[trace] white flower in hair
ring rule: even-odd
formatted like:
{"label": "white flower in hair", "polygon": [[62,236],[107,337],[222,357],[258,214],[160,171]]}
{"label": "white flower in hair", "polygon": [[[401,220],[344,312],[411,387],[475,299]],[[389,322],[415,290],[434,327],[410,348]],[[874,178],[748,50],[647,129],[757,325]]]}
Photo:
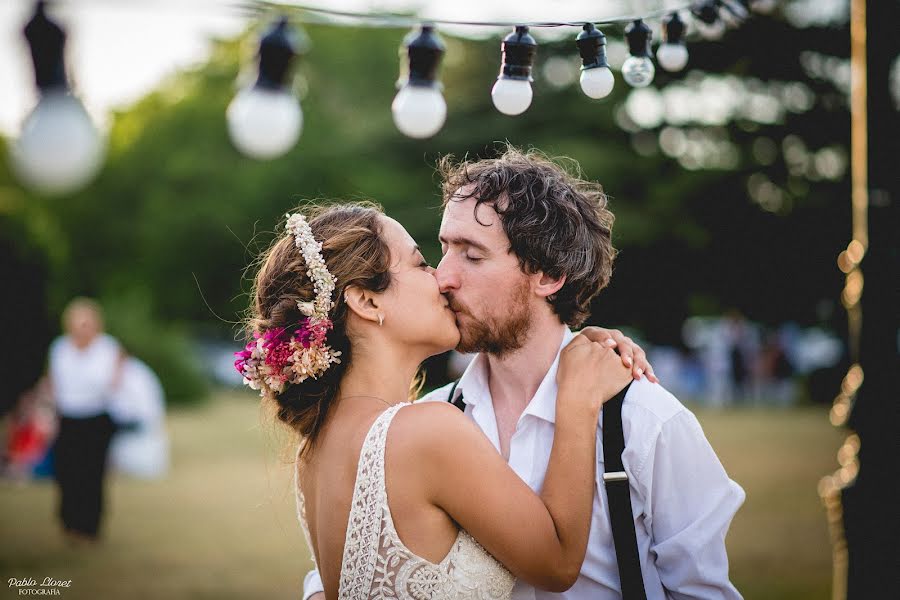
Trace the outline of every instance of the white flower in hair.
{"label": "white flower in hair", "polygon": [[326,342],[327,332],[334,326],[328,315],[333,305],[332,296],[335,286],[335,279],[328,270],[321,253],[322,244],[316,241],[304,216],[300,214],[287,214],[286,230],[294,236],[295,244],[302,254],[307,267],[307,276],[312,280],[316,296],[313,302],[305,301],[297,303],[298,309],[305,317],[293,331],[282,326],[263,332],[254,332],[254,339],[248,343],[243,351],[236,353],[235,367],[242,374],[244,383],[259,391],[261,396],[269,393],[281,393],[287,383],[296,384],[311,378],[316,379],[332,365],[340,363],[341,352],[333,350]]}

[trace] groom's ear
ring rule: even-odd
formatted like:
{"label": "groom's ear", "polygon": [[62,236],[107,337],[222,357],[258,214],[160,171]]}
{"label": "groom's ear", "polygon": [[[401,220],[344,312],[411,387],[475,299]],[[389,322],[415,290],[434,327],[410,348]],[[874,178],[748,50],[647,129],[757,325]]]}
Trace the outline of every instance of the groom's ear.
{"label": "groom's ear", "polygon": [[536,295],[545,298],[554,294],[559,291],[566,281],[566,275],[563,275],[558,278],[554,278],[547,275],[542,272],[538,272],[533,275],[533,290]]}
{"label": "groom's ear", "polygon": [[349,311],[364,320],[375,322],[379,322],[380,301],[379,297],[373,292],[358,286],[348,286],[344,292],[344,299]]}

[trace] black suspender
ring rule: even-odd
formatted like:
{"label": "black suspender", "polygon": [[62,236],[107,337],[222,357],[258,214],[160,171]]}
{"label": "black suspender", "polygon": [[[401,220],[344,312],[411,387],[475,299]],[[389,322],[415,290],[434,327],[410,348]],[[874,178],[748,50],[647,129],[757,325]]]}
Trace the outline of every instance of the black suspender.
{"label": "black suspender", "polygon": [[463,394],[461,390],[458,398],[454,399],[454,395],[456,390],[459,383],[459,378],[453,384],[448,397],[447,401],[450,402],[459,409],[463,411],[465,410],[465,406],[463,398]]}
{"label": "black suspender", "polygon": [[[602,415],[603,429],[602,442],[605,467],[603,477],[607,495],[608,506],[621,586],[623,600],[646,600],[646,594],[643,582],[632,513],[632,508],[628,478],[622,462],[622,455],[625,446],[621,412],[624,399],[631,383],[629,384],[603,405]],[[462,390],[457,398],[453,398],[460,380],[456,379],[446,400],[461,410],[465,409]]]}
{"label": "black suspender", "polygon": [[633,518],[628,479],[622,460],[625,445],[621,411],[623,402],[631,383],[629,384],[603,405],[602,416],[603,429],[602,434],[603,453],[605,466],[603,478],[607,494],[608,508],[620,579],[623,600],[647,600],[642,577]]}

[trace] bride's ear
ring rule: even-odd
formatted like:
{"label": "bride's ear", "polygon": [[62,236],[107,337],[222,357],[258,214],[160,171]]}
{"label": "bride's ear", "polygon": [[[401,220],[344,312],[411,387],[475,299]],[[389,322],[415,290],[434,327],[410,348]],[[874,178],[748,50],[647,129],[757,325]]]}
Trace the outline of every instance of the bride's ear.
{"label": "bride's ear", "polygon": [[382,312],[378,295],[371,291],[357,286],[348,286],[344,292],[344,298],[349,312],[364,320],[379,323],[379,316]]}

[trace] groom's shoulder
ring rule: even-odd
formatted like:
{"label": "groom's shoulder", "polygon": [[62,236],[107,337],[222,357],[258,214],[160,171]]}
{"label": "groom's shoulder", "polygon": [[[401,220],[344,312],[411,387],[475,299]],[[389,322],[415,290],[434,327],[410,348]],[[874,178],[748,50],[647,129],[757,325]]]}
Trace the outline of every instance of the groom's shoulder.
{"label": "groom's shoulder", "polygon": [[675,396],[660,384],[649,381],[645,376],[632,382],[626,394],[622,407],[622,413],[623,421],[629,421],[642,424],[651,427],[660,427],[667,422],[681,414],[690,412]]}

